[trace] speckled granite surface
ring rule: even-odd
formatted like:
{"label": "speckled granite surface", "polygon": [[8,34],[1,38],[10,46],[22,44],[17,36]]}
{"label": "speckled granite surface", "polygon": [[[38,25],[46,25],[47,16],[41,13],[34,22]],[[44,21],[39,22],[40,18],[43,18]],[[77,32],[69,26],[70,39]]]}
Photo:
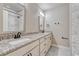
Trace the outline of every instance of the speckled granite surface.
{"label": "speckled granite surface", "polygon": [[[37,40],[42,37],[46,35],[50,34],[50,32],[45,32],[47,33],[42,33],[34,34],[30,34],[26,36],[24,36],[19,39],[11,39],[7,40],[9,39],[5,40],[0,41],[0,55],[2,56],[14,51],[17,49],[18,49],[36,40]],[[22,38],[29,38],[30,40],[23,42],[19,44],[13,45],[9,44],[9,42],[20,40],[24,39]]]}

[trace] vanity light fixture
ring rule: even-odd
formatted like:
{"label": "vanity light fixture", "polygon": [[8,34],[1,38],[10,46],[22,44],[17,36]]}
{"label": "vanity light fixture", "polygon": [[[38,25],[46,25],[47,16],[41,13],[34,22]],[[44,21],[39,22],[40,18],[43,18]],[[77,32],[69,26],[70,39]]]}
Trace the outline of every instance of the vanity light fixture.
{"label": "vanity light fixture", "polygon": [[44,16],[44,13],[42,12],[40,12],[40,15]]}

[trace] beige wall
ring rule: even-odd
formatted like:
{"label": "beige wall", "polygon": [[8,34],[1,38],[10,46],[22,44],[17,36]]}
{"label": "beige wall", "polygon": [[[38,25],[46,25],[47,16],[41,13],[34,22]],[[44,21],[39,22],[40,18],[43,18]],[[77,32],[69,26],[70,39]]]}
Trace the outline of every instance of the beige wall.
{"label": "beige wall", "polygon": [[[68,4],[64,4],[63,6],[57,7],[46,12],[46,22],[48,24],[51,26],[45,28],[46,29],[46,31],[52,31],[53,34],[55,39],[53,39],[53,44],[56,44],[56,45],[66,46],[67,47],[69,46],[69,39],[62,39],[62,36],[66,38],[69,38],[69,5]],[[59,22],[59,24],[57,24]],[[56,24],[55,24],[56,23]]]}
{"label": "beige wall", "polygon": [[39,9],[37,5],[38,4],[25,4],[26,10],[26,14],[25,19],[26,17],[25,22],[26,20],[25,25],[25,32],[28,33],[35,32],[39,32],[39,28],[38,19],[39,13]]}

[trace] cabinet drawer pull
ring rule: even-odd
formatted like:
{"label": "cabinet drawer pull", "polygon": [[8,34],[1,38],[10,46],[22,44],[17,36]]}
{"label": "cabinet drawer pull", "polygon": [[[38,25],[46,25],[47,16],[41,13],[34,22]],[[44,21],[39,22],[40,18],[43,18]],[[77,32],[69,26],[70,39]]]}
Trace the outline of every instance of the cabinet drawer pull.
{"label": "cabinet drawer pull", "polygon": [[30,53],[30,56],[32,56],[32,53]]}
{"label": "cabinet drawer pull", "polygon": [[31,56],[29,54],[26,56]]}

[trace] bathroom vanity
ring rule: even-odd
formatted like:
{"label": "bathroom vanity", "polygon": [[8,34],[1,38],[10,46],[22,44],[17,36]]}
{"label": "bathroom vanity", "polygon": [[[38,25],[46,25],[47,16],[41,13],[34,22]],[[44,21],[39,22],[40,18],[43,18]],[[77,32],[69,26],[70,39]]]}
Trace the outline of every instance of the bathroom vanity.
{"label": "bathroom vanity", "polygon": [[[15,4],[9,3],[11,4],[5,3],[2,4],[0,4],[0,11],[1,9],[0,14],[0,31],[1,35],[0,40],[0,56],[45,56],[49,49],[51,45],[52,39],[51,32],[44,32],[44,15],[41,15],[40,11],[41,12],[44,14],[41,9],[35,6],[37,4],[32,5],[34,4],[28,4],[28,7],[26,3],[24,6],[18,3],[13,3]],[[17,37],[13,35],[16,35],[17,32],[21,32],[23,34],[23,33],[27,34],[27,35],[22,35],[21,38],[14,39]],[[29,35],[26,33],[32,33],[30,34]],[[42,31],[45,33],[40,33]],[[38,26],[35,26],[36,25]]]}
{"label": "bathroom vanity", "polygon": [[[10,41],[11,40],[7,41],[4,41],[7,42],[6,45],[4,44],[4,43],[3,41],[4,46],[2,47],[3,50],[0,52],[0,55],[11,56],[45,56],[49,49],[51,45],[52,40],[51,37],[51,33],[50,32],[46,32],[44,33],[40,33],[27,35],[22,37],[18,39],[13,39]],[[6,46],[8,47],[7,49],[5,46]],[[4,51],[4,47],[5,48],[5,49]],[[1,47],[1,44],[0,46]],[[0,50],[1,50],[1,49],[0,48]]]}

